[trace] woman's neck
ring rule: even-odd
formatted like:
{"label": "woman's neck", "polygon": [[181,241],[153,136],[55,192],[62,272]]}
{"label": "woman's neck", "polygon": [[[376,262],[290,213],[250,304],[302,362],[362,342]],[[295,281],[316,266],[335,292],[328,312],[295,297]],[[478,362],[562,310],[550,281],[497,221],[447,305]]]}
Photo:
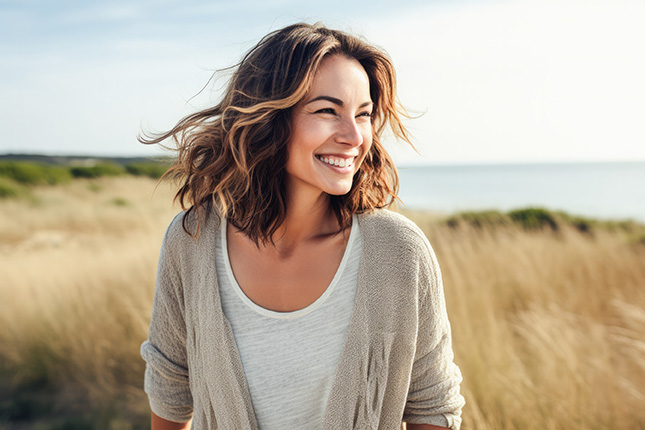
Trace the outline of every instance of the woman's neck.
{"label": "woman's neck", "polygon": [[322,193],[314,198],[309,197],[308,199],[303,198],[297,199],[291,198],[287,206],[287,211],[285,220],[273,237],[275,247],[278,252],[288,254],[304,242],[320,240],[338,233],[340,229],[338,221],[331,207],[329,195]]}

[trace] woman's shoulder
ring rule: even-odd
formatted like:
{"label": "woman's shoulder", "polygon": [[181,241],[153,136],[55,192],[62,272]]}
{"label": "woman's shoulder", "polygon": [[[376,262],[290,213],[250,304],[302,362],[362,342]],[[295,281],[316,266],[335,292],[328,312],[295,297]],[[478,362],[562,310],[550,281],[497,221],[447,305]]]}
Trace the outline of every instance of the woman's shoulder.
{"label": "woman's shoulder", "polygon": [[379,209],[371,212],[362,214],[358,217],[361,233],[368,246],[374,246],[382,250],[389,252],[404,252],[423,253],[432,252],[431,247],[425,234],[414,222],[403,215],[386,209]]}
{"label": "woman's shoulder", "polygon": [[[199,244],[202,237],[210,237],[216,233],[219,226],[220,217],[215,211],[211,210],[203,209],[201,214],[198,214],[196,210],[185,210],[178,213],[169,224],[166,230],[164,241],[167,245],[174,247],[179,247]],[[202,217],[200,224],[199,217]]]}
{"label": "woman's shoulder", "polygon": [[431,288],[435,295],[441,288],[441,271],[434,251],[423,231],[412,221],[401,214],[382,209],[358,216],[363,246],[362,251],[364,260],[369,266],[369,270],[374,279],[389,279],[396,289],[411,285],[423,288],[427,293]]}
{"label": "woman's shoulder", "polygon": [[425,239],[425,235],[421,229],[411,220],[399,213],[386,209],[379,209],[359,215],[359,221],[362,233],[365,229],[368,234],[375,234],[383,236],[388,236],[394,239],[399,238],[414,240]]}

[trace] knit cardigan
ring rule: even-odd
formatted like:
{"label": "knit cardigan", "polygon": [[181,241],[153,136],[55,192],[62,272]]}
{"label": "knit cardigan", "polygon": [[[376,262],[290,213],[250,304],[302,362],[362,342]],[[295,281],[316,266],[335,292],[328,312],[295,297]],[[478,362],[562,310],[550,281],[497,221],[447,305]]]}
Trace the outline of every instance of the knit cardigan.
{"label": "knit cardigan", "polygon": [[[385,209],[357,216],[362,236],[362,252],[355,303],[346,339],[336,371],[324,416],[323,429],[399,429],[402,422],[431,424],[459,430],[464,400],[458,391],[462,375],[453,361],[450,326],[447,316],[440,271],[434,252],[422,231],[407,218]],[[221,308],[214,253],[219,234],[219,217],[213,212],[203,218],[198,241],[193,239],[182,228],[183,213],[179,214],[168,227],[161,250],[148,340],[142,344],[141,355],[146,362],[145,389],[153,412],[169,421],[186,422],[192,418],[192,429],[258,429],[249,391],[231,327]],[[186,219],[188,228],[194,231],[197,217],[192,212]]]}

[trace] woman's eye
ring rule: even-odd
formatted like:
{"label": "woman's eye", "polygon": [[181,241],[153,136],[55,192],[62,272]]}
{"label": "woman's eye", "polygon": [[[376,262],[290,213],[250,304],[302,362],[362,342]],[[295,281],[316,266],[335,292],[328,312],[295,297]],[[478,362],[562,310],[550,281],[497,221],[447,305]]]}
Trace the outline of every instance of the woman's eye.
{"label": "woman's eye", "polygon": [[322,113],[335,115],[336,113],[334,109],[332,108],[325,108],[317,111],[314,113]]}

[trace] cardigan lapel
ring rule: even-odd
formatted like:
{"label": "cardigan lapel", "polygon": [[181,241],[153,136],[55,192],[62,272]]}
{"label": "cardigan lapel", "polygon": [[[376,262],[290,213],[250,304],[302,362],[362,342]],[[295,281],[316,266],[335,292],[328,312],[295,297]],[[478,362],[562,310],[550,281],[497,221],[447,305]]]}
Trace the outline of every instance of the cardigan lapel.
{"label": "cardigan lapel", "polygon": [[[212,347],[213,357],[203,357],[212,367],[210,372],[205,374],[218,376],[210,381],[209,388],[215,395],[209,396],[211,404],[211,420],[217,423],[217,427],[225,429],[232,428],[243,430],[257,430],[258,426],[251,400],[250,393],[231,326],[222,309],[221,300],[215,265],[215,245],[219,239],[219,222],[226,222],[220,220],[218,216],[209,216],[208,222],[212,223],[204,232],[214,232],[205,238],[206,243],[201,252],[205,252],[200,258],[208,258],[210,263],[206,265],[208,271],[205,275],[208,279],[207,285],[212,285],[212,290],[208,291],[205,299],[209,307],[213,309],[215,316],[212,326],[207,328],[204,332],[204,336],[208,336]],[[217,416],[215,410],[223,410],[227,412],[221,416]],[[223,422],[224,416],[229,421]]]}
{"label": "cardigan lapel", "polygon": [[362,251],[355,304],[347,336],[335,375],[324,418],[322,428],[326,430],[365,429],[400,429],[409,378],[409,357],[414,355],[414,325],[401,324],[400,309],[402,302],[409,310],[408,294],[403,294],[404,300],[395,293],[402,281],[391,271],[392,267],[382,256],[391,254],[394,262],[399,257],[391,244],[391,238],[384,232],[377,213],[358,215],[362,239]]}
{"label": "cardigan lapel", "polygon": [[361,410],[364,406],[363,399],[365,395],[368,366],[368,356],[369,325],[367,316],[370,310],[369,304],[369,283],[366,276],[372,257],[369,240],[370,235],[365,222],[365,214],[357,217],[362,238],[362,251],[358,277],[358,284],[353,311],[349,326],[347,335],[335,374],[323,421],[322,429],[338,430],[355,428],[359,416],[363,415]]}

